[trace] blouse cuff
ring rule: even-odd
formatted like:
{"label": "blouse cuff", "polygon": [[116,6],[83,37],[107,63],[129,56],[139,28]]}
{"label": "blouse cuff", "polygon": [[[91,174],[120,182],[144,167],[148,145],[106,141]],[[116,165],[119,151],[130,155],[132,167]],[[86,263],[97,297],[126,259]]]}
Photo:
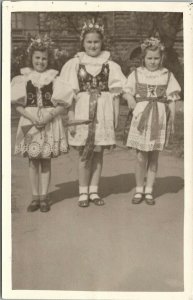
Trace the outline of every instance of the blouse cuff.
{"label": "blouse cuff", "polygon": [[175,91],[173,92],[172,93],[168,95],[167,99],[170,101],[176,101],[181,99],[179,93],[180,92]]}
{"label": "blouse cuff", "polygon": [[111,93],[115,96],[119,96],[122,92],[122,88],[116,87],[115,88],[111,88],[109,89],[110,93]]}

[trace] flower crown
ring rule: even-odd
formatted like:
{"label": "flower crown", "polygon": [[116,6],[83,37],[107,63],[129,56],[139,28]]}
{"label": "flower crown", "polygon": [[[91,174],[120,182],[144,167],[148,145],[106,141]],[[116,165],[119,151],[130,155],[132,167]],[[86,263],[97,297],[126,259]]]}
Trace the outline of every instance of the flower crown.
{"label": "flower crown", "polygon": [[37,50],[41,50],[40,51],[47,49],[45,50],[51,49],[54,43],[53,41],[52,43],[52,41],[46,33],[46,35],[42,37],[38,35],[35,39],[31,38],[31,42],[27,49],[28,54],[32,49],[39,51]]}
{"label": "flower crown", "polygon": [[152,37],[149,38],[144,40],[144,41],[141,45],[142,52],[143,51],[147,50],[146,49],[150,47],[154,47],[158,48],[162,51],[164,51],[165,47],[158,38]]}
{"label": "flower crown", "polygon": [[88,20],[86,23],[85,21],[81,31],[80,40],[82,41],[84,37],[85,33],[96,31],[101,33],[103,36],[104,32],[104,25],[100,25],[99,23],[95,22],[95,21],[93,18],[92,20]]}

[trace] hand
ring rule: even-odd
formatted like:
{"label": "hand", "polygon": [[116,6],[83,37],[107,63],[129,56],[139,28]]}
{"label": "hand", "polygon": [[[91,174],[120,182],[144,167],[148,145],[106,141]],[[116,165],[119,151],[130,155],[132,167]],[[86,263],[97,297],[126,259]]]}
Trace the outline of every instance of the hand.
{"label": "hand", "polygon": [[44,126],[45,125],[51,122],[53,118],[54,117],[50,114],[47,115],[43,117],[43,122],[38,122],[43,124],[44,122]]}
{"label": "hand", "polygon": [[46,124],[44,123],[46,122],[38,121],[36,125],[35,125],[37,129],[41,129],[45,127]]}
{"label": "hand", "polygon": [[116,130],[118,128],[119,118],[118,116],[115,116],[114,123],[114,129]]}
{"label": "hand", "polygon": [[35,127],[38,123],[38,119],[32,116],[29,117],[29,118],[33,125],[34,123]]}
{"label": "hand", "polygon": [[172,121],[171,128],[171,134],[174,135],[175,131],[174,121]]}
{"label": "hand", "polygon": [[72,137],[74,137],[76,133],[76,126],[69,126],[69,128],[68,129]]}
{"label": "hand", "polygon": [[136,103],[135,98],[131,95],[127,93],[123,94],[123,97],[127,102],[129,110],[134,110],[134,107],[135,109]]}
{"label": "hand", "polygon": [[134,110],[134,109],[136,105],[136,103],[134,99],[131,98],[127,100],[129,110]]}

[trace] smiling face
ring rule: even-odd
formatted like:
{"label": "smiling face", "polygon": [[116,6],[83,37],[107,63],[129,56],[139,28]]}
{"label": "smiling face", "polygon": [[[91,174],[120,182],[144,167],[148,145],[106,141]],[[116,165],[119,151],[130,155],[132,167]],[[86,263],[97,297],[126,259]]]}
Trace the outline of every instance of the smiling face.
{"label": "smiling face", "polygon": [[83,46],[87,55],[94,57],[98,56],[100,54],[102,46],[102,40],[100,34],[96,32],[89,32],[91,33],[87,33],[84,38]]}
{"label": "smiling face", "polygon": [[43,72],[47,69],[48,65],[48,55],[46,51],[34,51],[33,55],[32,56],[32,65],[35,71],[39,72]]}
{"label": "smiling face", "polygon": [[149,50],[151,49],[147,50],[146,54],[144,58],[145,66],[149,71],[155,71],[159,69],[161,62],[161,58],[162,60],[161,54],[159,50],[160,49],[154,50]]}

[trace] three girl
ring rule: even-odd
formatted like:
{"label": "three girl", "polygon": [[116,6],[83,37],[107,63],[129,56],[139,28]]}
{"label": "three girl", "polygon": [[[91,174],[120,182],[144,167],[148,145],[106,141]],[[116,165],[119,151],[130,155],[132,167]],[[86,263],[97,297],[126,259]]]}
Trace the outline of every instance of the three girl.
{"label": "three girl", "polygon": [[50,40],[45,35],[44,39],[38,38],[32,41],[28,49],[29,67],[21,69],[21,74],[12,79],[11,92],[12,103],[16,104],[16,110],[20,113],[21,117],[19,123],[16,137],[15,154],[20,153],[25,157],[29,157],[29,171],[32,193],[32,200],[27,210],[30,212],[40,209],[41,212],[46,212],[50,210],[50,205],[48,201],[48,192],[51,176],[51,158],[59,156],[62,153],[66,153],[68,149],[67,141],[61,115],[65,108],[71,104],[73,94],[66,84],[57,77],[58,71],[51,69],[50,65],[53,53]]}
{"label": "three girl", "polygon": [[51,157],[56,157],[62,153],[66,153],[68,147],[61,115],[64,111],[64,107],[69,107],[68,115],[71,122],[89,120],[90,123],[70,128],[68,132],[68,143],[79,150],[79,193],[78,206],[83,207],[88,207],[91,201],[100,206],[105,204],[98,192],[103,163],[103,150],[115,147],[115,130],[118,124],[119,108],[119,96],[121,92],[128,102],[129,108],[133,109],[133,116],[126,146],[136,149],[136,190],[132,200],[133,204],[140,204],[145,197],[146,204],[155,204],[153,196],[153,187],[158,166],[158,159],[159,151],[163,150],[170,134],[173,130],[175,113],[175,100],[179,99],[180,87],[172,73],[162,67],[164,52],[164,47],[158,39],[151,38],[142,43],[142,66],[136,69],[126,80],[119,65],[111,61],[109,52],[104,50],[104,27],[92,20],[85,23],[81,33],[82,52],[78,52],[74,58],[70,60],[63,66],[60,76],[57,77],[58,72],[50,68],[51,51],[49,42],[34,39],[29,48],[29,55],[31,59],[31,66],[20,71],[22,75],[12,79],[12,101],[17,105],[17,111],[21,114],[16,139],[15,153],[21,153],[29,158],[29,166],[32,191],[32,201],[28,207],[28,211],[34,211],[38,209],[43,212],[47,212],[50,208],[47,197],[51,173]]}
{"label": "three girl", "polygon": [[150,205],[156,204],[153,195],[153,187],[158,167],[158,161],[159,151],[162,151],[164,147],[168,142],[169,136],[174,130],[175,106],[175,101],[180,99],[179,93],[181,89],[173,74],[167,69],[162,67],[164,56],[164,47],[158,38],[151,38],[146,40],[141,46],[142,54],[142,66],[138,68],[129,75],[124,91],[128,93],[124,96],[128,101],[129,107],[134,108],[132,121],[127,141],[127,146],[136,149],[136,190],[132,200],[132,204],[139,204],[145,199],[146,203]]}

